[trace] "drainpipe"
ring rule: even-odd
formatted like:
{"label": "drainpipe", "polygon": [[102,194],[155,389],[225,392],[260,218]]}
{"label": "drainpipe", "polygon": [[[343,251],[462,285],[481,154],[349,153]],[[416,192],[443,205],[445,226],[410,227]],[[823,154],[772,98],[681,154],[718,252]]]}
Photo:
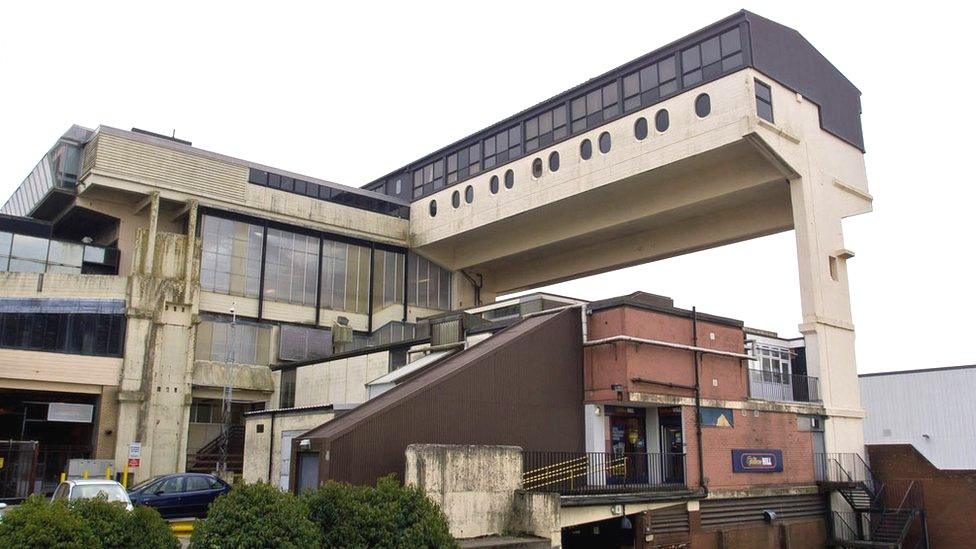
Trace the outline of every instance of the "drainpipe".
{"label": "drainpipe", "polygon": [[[699,478],[699,483],[707,496],[708,489],[705,483],[703,460],[702,424],[701,407],[700,362],[700,351],[694,350],[695,383],[695,399],[696,431],[698,460]],[[693,333],[693,344],[697,349],[698,345],[697,313],[696,307],[692,307]]]}
{"label": "drainpipe", "polygon": [[272,469],[274,458],[273,452],[274,444],[274,427],[277,410],[272,410],[270,413],[271,420],[269,430],[269,444],[268,483],[272,485]]}

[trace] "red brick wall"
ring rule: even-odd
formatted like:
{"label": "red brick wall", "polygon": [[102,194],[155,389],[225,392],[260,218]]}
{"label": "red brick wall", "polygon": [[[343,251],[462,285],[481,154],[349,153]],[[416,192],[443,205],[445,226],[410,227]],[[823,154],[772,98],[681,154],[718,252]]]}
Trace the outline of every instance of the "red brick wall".
{"label": "red brick wall", "polygon": [[[760,485],[791,484],[810,484],[814,483],[813,444],[812,433],[797,430],[796,414],[760,411],[757,418],[752,411],[734,410],[734,428],[702,427],[705,478],[709,478],[709,487],[713,489],[738,488]],[[783,452],[784,469],[783,473],[732,473],[732,449],[779,449]],[[695,415],[693,406],[685,406],[683,410],[687,458],[688,486],[698,485],[698,467],[697,440],[695,436]]]}
{"label": "red brick wall", "polygon": [[[871,469],[882,482],[898,480],[916,480],[921,482],[929,534],[930,547],[934,549],[964,547],[972,547],[974,543],[973,526],[976,522],[976,470],[939,470],[910,444],[895,445],[867,445]],[[916,526],[910,533],[910,539],[922,534]]]}
{"label": "red brick wall", "polygon": [[[630,392],[653,393],[693,397],[694,391],[650,383],[632,382],[633,377],[678,385],[693,386],[695,380],[694,355],[691,351],[628,343],[616,343],[594,347],[587,347],[584,352],[584,368],[586,400],[592,402],[616,400],[616,393],[609,388],[617,383]],[[633,307],[617,307],[596,312],[589,317],[588,336],[590,340],[623,335],[689,345],[693,344],[692,319]],[[707,355],[702,357],[701,372],[702,397],[735,400],[745,399],[748,393],[746,365],[739,359]],[[743,332],[740,328],[699,320],[699,346],[713,349],[743,353]]]}

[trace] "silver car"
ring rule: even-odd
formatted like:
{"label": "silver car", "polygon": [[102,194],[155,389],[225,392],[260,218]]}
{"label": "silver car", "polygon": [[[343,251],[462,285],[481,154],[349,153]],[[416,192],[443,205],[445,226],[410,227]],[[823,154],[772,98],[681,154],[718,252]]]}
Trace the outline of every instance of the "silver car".
{"label": "silver car", "polygon": [[83,499],[92,499],[102,495],[110,502],[120,502],[125,504],[127,510],[132,510],[133,506],[126,491],[121,484],[115,481],[102,479],[77,479],[75,480],[67,480],[60,483],[54,492],[51,499],[52,502],[61,500],[68,501]]}

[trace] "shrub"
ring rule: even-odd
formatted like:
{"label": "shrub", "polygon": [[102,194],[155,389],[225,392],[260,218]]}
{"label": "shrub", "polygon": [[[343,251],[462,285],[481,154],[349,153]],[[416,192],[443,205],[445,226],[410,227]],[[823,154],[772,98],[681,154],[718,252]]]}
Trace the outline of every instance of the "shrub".
{"label": "shrub", "polygon": [[404,487],[391,476],[380,479],[375,487],[357,486],[342,483],[328,482],[315,491],[306,493],[303,497],[307,502],[311,519],[320,527],[323,547],[389,547],[403,548],[426,547],[455,547],[456,543],[450,534],[445,515],[436,504],[432,501],[417,487]]}
{"label": "shrub", "polygon": [[31,496],[22,504],[7,511],[0,522],[0,547],[12,549],[41,549],[46,548],[73,549],[87,549],[99,546],[99,541],[90,527],[79,514],[72,512],[68,505],[61,501],[52,503],[40,496]]}
{"label": "shrub", "polygon": [[179,547],[179,542],[166,523],[154,509],[139,507],[129,513],[122,504],[108,502],[103,498],[79,500],[68,503],[63,501],[51,502],[40,496],[32,496],[23,504],[8,511],[0,522],[0,548],[43,548],[54,547],[66,549],[80,548],[117,549],[136,547],[151,549],[175,549]]}
{"label": "shrub", "polygon": [[135,507],[130,513],[122,504],[108,502],[101,498],[74,501],[70,505],[72,511],[84,520],[99,541],[101,549],[127,549],[133,547],[139,547],[145,549],[177,549],[180,545],[178,540],[171,531],[169,526],[154,509],[146,507]]}
{"label": "shrub", "polygon": [[211,504],[205,521],[196,521],[191,539],[191,548],[304,548],[318,546],[320,537],[317,527],[308,519],[308,509],[304,501],[289,493],[284,493],[267,483],[236,486],[230,493],[220,497]]}

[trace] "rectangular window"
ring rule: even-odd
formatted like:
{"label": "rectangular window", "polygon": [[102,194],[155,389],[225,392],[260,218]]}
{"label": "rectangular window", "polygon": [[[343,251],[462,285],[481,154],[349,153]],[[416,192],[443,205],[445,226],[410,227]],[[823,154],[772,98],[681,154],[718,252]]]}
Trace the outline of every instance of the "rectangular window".
{"label": "rectangular window", "polygon": [[741,66],[743,61],[739,29],[735,28],[682,51],[682,86],[687,87],[717,77],[723,73]]}
{"label": "rectangular window", "polygon": [[408,253],[409,261],[408,274],[408,304],[412,306],[440,310],[451,310],[451,294],[452,272],[415,253]]}
{"label": "rectangular window", "polygon": [[295,406],[296,378],[296,368],[286,369],[281,371],[279,408],[291,408]]}
{"label": "rectangular window", "polygon": [[330,329],[283,324],[279,327],[278,358],[282,361],[300,361],[330,356],[332,352],[332,338]]}
{"label": "rectangular window", "polygon": [[191,403],[189,422],[194,423],[215,423],[214,412],[214,405],[210,402],[202,401],[195,401]]}
{"label": "rectangular window", "polygon": [[719,427],[730,428],[734,427],[734,415],[732,409],[724,408],[701,407],[702,426],[707,427]]}
{"label": "rectangular window", "polygon": [[265,261],[264,297],[269,300],[311,306],[315,305],[318,268],[319,239],[316,237],[269,228],[267,235],[267,247]]}
{"label": "rectangular window", "polygon": [[755,90],[757,109],[757,116],[770,122],[774,122],[772,105],[771,90],[770,86],[758,80],[755,80]]}
{"label": "rectangular window", "polygon": [[239,320],[234,325],[224,317],[213,317],[208,315],[207,319],[201,321],[197,327],[196,350],[195,359],[216,362],[229,362],[239,364],[266,365],[270,364],[271,325]]}
{"label": "rectangular window", "polygon": [[445,186],[445,159],[439,159],[424,166],[414,171],[413,175],[414,197],[416,198],[440,189]]}
{"label": "rectangular window", "polygon": [[543,113],[526,121],[525,126],[525,147],[527,152],[545,147],[567,136],[567,120],[565,104],[556,108]]}
{"label": "rectangular window", "polygon": [[374,253],[373,300],[375,309],[403,303],[404,254],[378,249]]}
{"label": "rectangular window", "polygon": [[322,270],[321,277],[321,297],[320,308],[362,314],[368,313],[368,291],[370,271],[370,249],[362,246],[327,240],[323,240]]}
{"label": "rectangular window", "polygon": [[504,164],[513,159],[521,155],[522,148],[521,143],[521,130],[519,125],[497,133],[497,134],[484,140],[484,168],[487,169]]}
{"label": "rectangular window", "polygon": [[202,247],[200,279],[201,289],[211,292],[248,297],[258,297],[260,282],[262,244],[264,233],[264,227],[208,215],[204,215],[201,233]]}
{"label": "rectangular window", "polygon": [[597,126],[620,113],[620,106],[617,80],[573,100],[570,105],[571,117],[571,125],[573,133]]}
{"label": "rectangular window", "polygon": [[0,313],[0,347],[91,356],[121,357],[123,352],[123,340],[125,325],[125,315],[77,313],[13,313]]}
{"label": "rectangular window", "polygon": [[791,365],[791,359],[790,350],[786,348],[763,345],[756,345],[756,355],[760,358],[759,365],[762,381],[766,382],[786,384],[790,383]]}

